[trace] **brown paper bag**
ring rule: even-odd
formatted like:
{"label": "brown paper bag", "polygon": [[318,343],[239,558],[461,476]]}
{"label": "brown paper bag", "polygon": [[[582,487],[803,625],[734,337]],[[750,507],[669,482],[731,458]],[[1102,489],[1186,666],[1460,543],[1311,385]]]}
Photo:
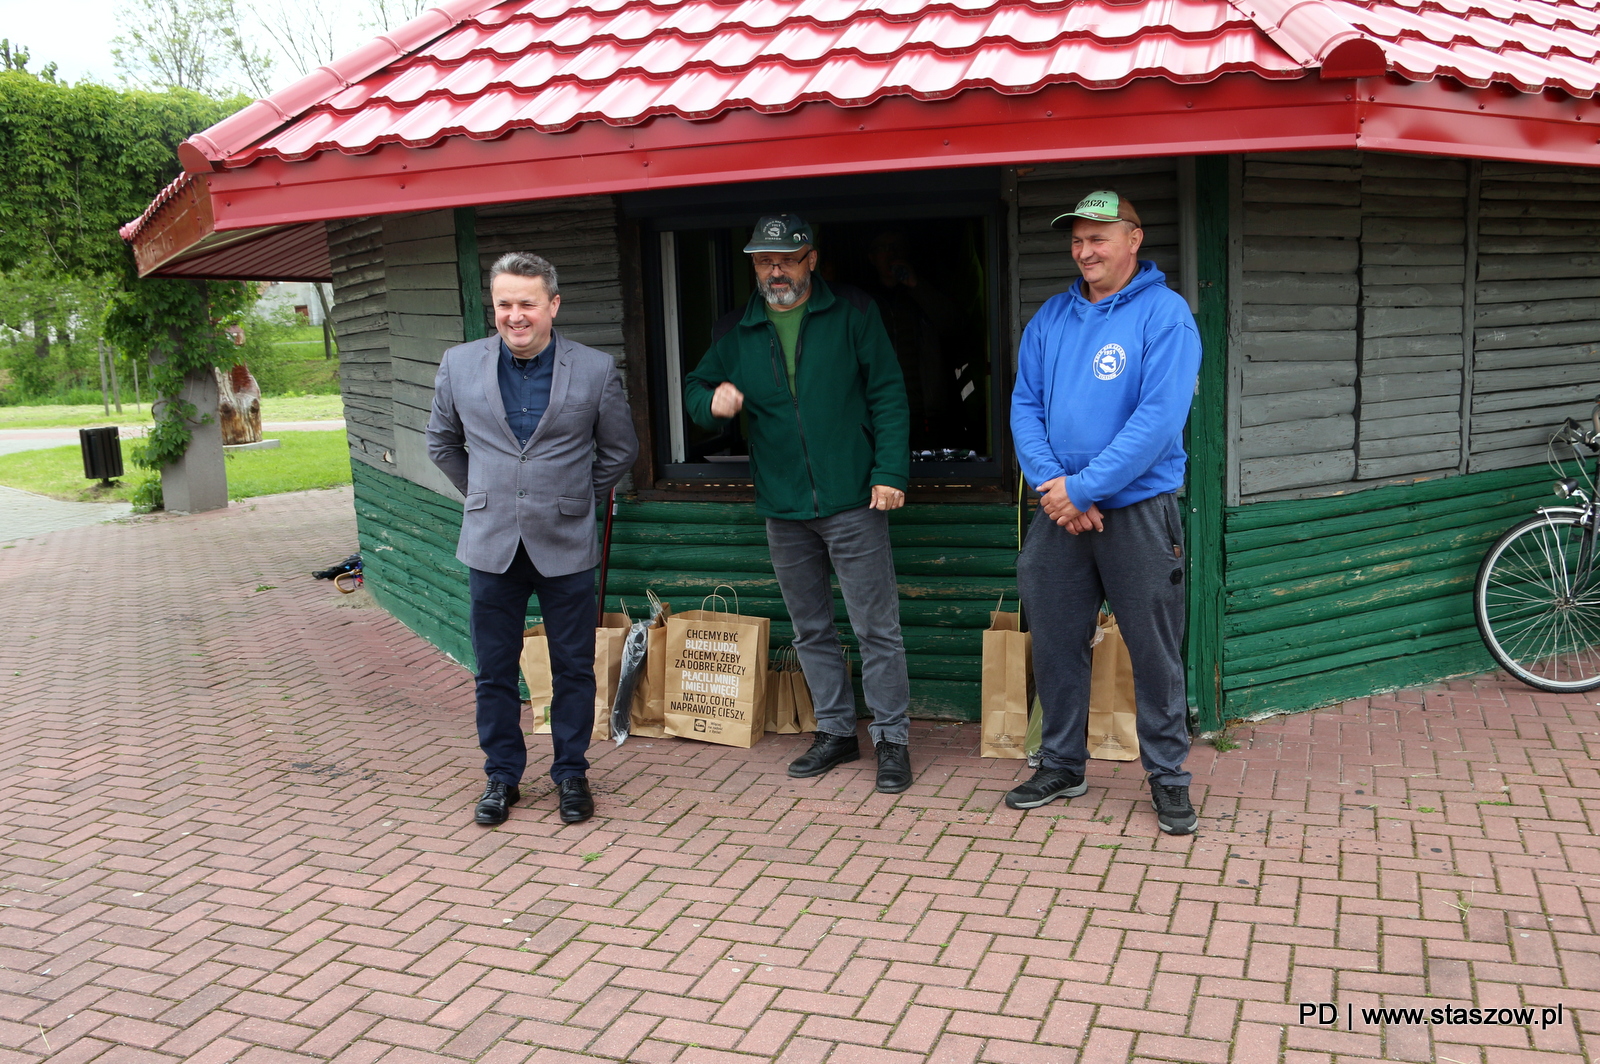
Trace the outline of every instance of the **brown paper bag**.
{"label": "brown paper bag", "polygon": [[736,603],[734,613],[705,609],[687,611],[667,619],[664,722],[666,734],[737,747],[749,747],[759,741],[765,729],[766,693],[770,623],[767,618],[738,615]]}
{"label": "brown paper bag", "polygon": [[1019,612],[991,611],[991,625],[982,636],[982,660],[980,756],[1021,759],[1026,757],[1025,748],[1033,684],[1031,654],[1031,633],[1021,632]]}
{"label": "brown paper bag", "polygon": [[610,739],[610,722],[612,706],[616,697],[620,674],[623,645],[632,621],[625,612],[603,614],[601,626],[596,628],[595,665],[596,692],[594,703],[595,718],[591,738],[592,742]]}
{"label": "brown paper bag", "polygon": [[[610,705],[615,696],[620,671],[622,643],[625,639],[629,622],[626,613],[604,614],[604,626],[596,629],[595,675],[596,679],[595,722],[591,735],[592,742],[610,738]],[[548,734],[551,730],[549,715],[553,692],[552,671],[545,627],[542,623],[525,630],[521,666],[530,695],[531,726],[527,730],[534,734]]]}
{"label": "brown paper bag", "polygon": [[548,649],[548,642],[543,624],[537,624],[524,631],[524,645],[520,660],[523,677],[529,691],[530,705],[530,730],[534,733],[549,733],[549,713],[553,692],[551,667]]}
{"label": "brown paper bag", "polygon": [[[647,648],[644,674],[638,682],[630,708],[630,735],[661,738],[664,734],[665,680],[667,659],[666,646],[666,630],[671,611],[670,604],[661,603],[654,623],[647,631]],[[652,604],[659,601],[651,594]]]}
{"label": "brown paper bag", "polygon": [[793,689],[796,714],[797,730],[801,733],[816,733],[817,723],[814,711],[814,704],[803,671],[797,667],[789,676]]}
{"label": "brown paper bag", "polygon": [[766,731],[784,734],[792,734],[800,731],[796,714],[794,677],[797,664],[791,665],[794,655],[792,646],[781,648],[775,656],[767,678],[768,685]]}
{"label": "brown paper bag", "polygon": [[1088,719],[1088,749],[1090,758],[1119,761],[1131,761],[1140,757],[1134,682],[1130,656],[1114,617],[1101,613],[1093,643],[1090,703]]}

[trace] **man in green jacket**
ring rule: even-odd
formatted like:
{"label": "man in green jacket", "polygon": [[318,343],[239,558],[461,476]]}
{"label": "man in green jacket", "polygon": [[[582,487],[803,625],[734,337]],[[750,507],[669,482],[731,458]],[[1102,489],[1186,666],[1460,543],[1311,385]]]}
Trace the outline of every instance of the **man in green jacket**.
{"label": "man in green jacket", "polygon": [[757,510],[765,519],[773,566],[795,631],[794,641],[814,703],[818,730],[811,748],[787,768],[791,777],[811,777],[860,758],[853,693],[835,625],[829,574],[830,560],[860,647],[864,695],[874,718],[868,730],[877,750],[877,789],[888,794],[903,791],[912,783],[907,741],[909,689],[886,511],[903,506],[909,474],[909,410],[902,372],[876,306],[865,294],[842,286],[834,290],[814,273],[818,259],[811,228],[793,213],[761,217],[744,252],[751,254],[758,288],[743,313],[720,321],[708,352],[685,382],[686,407],[696,423],[711,429],[743,412],[746,417]]}

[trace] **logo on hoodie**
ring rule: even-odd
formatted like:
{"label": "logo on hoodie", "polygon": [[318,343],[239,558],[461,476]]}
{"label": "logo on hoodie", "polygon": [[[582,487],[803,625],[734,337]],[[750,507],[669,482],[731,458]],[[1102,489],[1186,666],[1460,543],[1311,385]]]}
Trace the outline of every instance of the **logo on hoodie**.
{"label": "logo on hoodie", "polygon": [[1095,353],[1093,360],[1093,372],[1098,379],[1109,381],[1118,378],[1125,368],[1127,360],[1125,351],[1118,343],[1108,343]]}

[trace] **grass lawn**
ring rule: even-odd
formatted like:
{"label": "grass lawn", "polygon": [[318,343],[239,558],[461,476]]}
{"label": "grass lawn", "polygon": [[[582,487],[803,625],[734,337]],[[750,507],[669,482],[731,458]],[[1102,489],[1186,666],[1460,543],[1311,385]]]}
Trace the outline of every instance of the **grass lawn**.
{"label": "grass lawn", "polygon": [[[0,429],[71,427],[102,425],[148,425],[152,423],[148,403],[143,406],[142,412],[136,413],[131,402],[125,401],[123,414],[114,411],[107,417],[101,405],[80,405],[0,406]],[[337,394],[293,397],[267,397],[262,400],[263,421],[274,422],[334,420],[343,418],[342,398]]]}
{"label": "grass lawn", "polygon": [[[268,437],[282,440],[279,449],[233,452],[226,457],[229,498],[234,499],[346,485],[352,481],[346,433],[340,431],[275,432]],[[129,501],[134,482],[152,474],[132,466],[124,444],[126,475],[107,490],[84,478],[80,446],[74,445],[0,455],[0,484],[67,501]]]}

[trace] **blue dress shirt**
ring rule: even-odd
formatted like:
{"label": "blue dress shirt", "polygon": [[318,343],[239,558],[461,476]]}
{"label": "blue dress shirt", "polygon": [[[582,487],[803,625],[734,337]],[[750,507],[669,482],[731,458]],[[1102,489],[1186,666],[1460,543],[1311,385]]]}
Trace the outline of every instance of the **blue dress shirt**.
{"label": "blue dress shirt", "polygon": [[519,364],[504,341],[500,340],[500,357],[497,365],[499,384],[508,424],[520,447],[525,447],[536,430],[549,403],[553,371],[555,339],[553,334],[545,349],[526,362]]}

